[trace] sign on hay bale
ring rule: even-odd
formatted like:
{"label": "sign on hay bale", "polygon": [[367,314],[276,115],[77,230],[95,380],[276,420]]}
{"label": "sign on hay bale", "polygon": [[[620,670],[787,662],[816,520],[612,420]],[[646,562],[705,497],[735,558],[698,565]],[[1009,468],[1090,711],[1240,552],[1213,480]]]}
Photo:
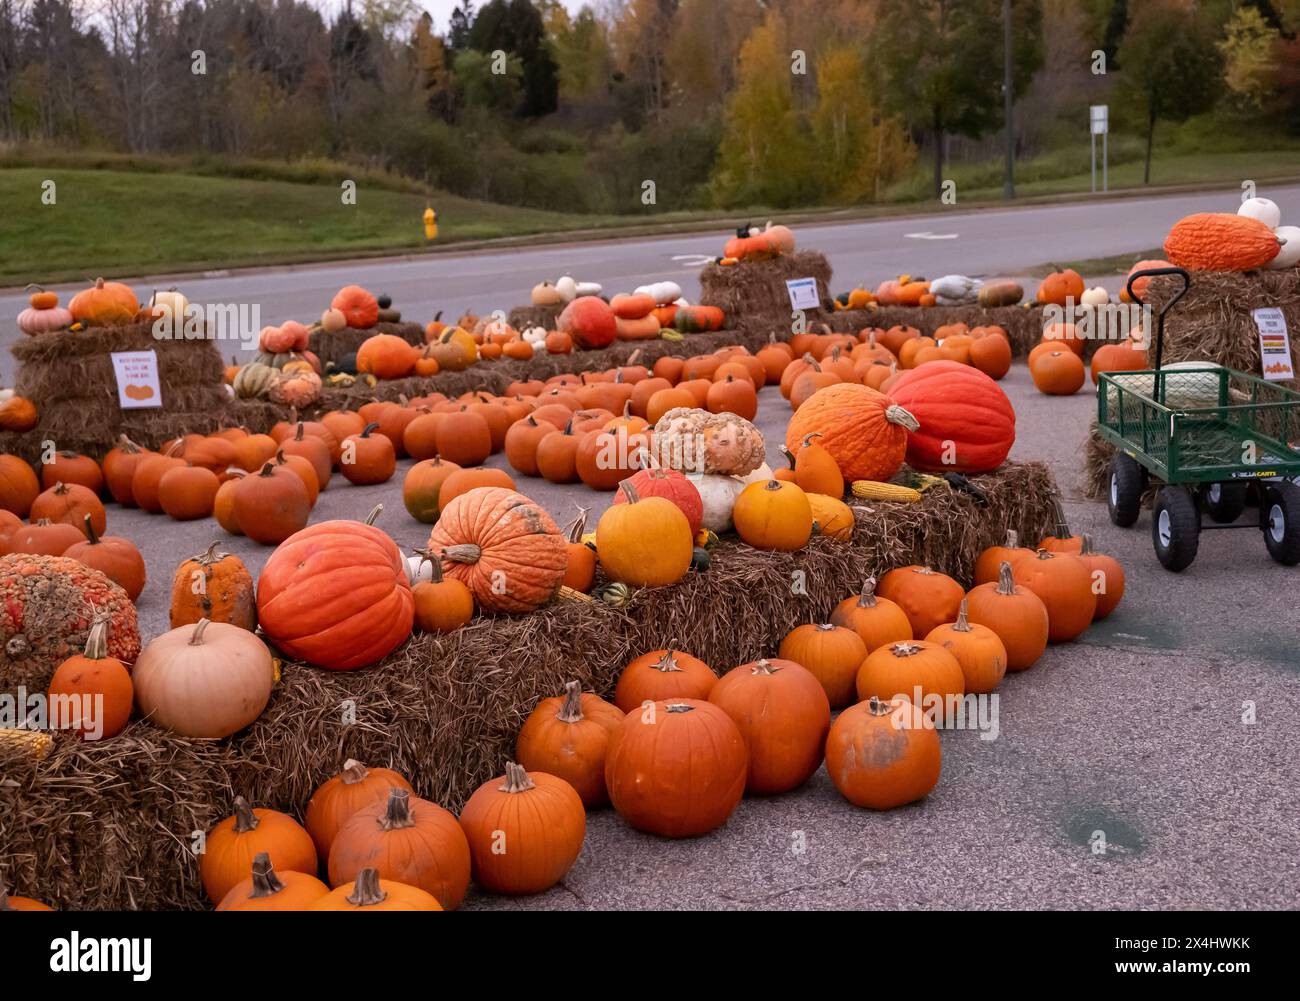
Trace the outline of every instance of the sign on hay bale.
{"label": "sign on hay bale", "polygon": [[[1258,376],[1262,375],[1259,332],[1251,312],[1256,309],[1273,307],[1281,310],[1287,326],[1294,369],[1300,373],[1300,268],[1281,271],[1260,271],[1240,273],[1194,272],[1188,293],[1165,315],[1163,364],[1202,359]],[[1156,315],[1183,286],[1177,275],[1152,278],[1147,294]],[[1147,355],[1154,366],[1155,347],[1153,330]],[[1280,381],[1279,385],[1300,389],[1300,380]]]}
{"label": "sign on hay bale", "polygon": [[[832,267],[823,253],[801,249],[790,255],[780,255],[769,260],[743,261],[733,265],[722,266],[715,262],[708,263],[700,270],[701,304],[722,307],[730,325],[762,334],[765,342],[768,333],[774,332],[788,339],[794,318],[786,281],[811,277],[816,280],[819,300],[824,304],[831,302]],[[806,318],[810,324],[826,319],[826,310],[809,311]]]}
{"label": "sign on hay bale", "polygon": [[[223,365],[215,341],[207,339],[155,339],[151,323],[92,328],[79,333],[61,332],[25,337],[11,347],[19,363],[14,390],[37,405],[39,426],[13,443],[24,449],[29,441],[53,441],[56,448],[76,450],[98,458],[114,444],[120,434],[161,441],[178,429],[192,430],[224,409],[228,397],[223,385]],[[148,409],[122,410],[112,356],[113,352],[153,351],[156,355],[162,406]]]}
{"label": "sign on hay bale", "polygon": [[[14,747],[0,747],[0,834],[10,891],[45,899],[61,908],[206,908],[190,838],[230,813],[234,795],[300,816],[313,790],[351,757],[370,765],[392,767],[410,778],[418,794],[454,810],[512,754],[518,729],[540,699],[558,693],[569,679],[609,696],[622,667],[637,655],[672,644],[702,658],[719,672],[775,651],[786,632],[803,623],[825,621],[835,604],[859,588],[864,578],[903,564],[924,563],[969,583],[977,553],[1003,540],[1009,527],[1028,539],[1042,538],[1053,524],[1057,488],[1045,464],[1010,464],[975,480],[989,495],[986,508],[964,493],[930,490],[918,504],[856,503],[856,531],[849,544],[819,538],[797,553],[771,553],[724,541],[715,551],[711,570],[668,588],[638,591],[630,606],[622,611],[597,602],[561,602],[526,616],[483,618],[448,636],[417,635],[377,667],[355,672],[331,672],[289,663],[264,715],[248,729],[226,742],[183,738],[139,721],[100,745],[59,734],[47,759],[37,761]],[[356,707],[355,722],[345,722],[345,703]],[[791,592],[795,574],[802,574],[805,590]]]}
{"label": "sign on hay bale", "polygon": [[424,328],[416,323],[395,323],[379,322],[373,328],[363,329],[346,327],[338,331],[329,331],[313,326],[308,341],[308,350],[317,355],[324,371],[328,363],[336,363],[344,355],[355,353],[367,339],[378,334],[388,334],[398,336],[415,346],[424,346]]}

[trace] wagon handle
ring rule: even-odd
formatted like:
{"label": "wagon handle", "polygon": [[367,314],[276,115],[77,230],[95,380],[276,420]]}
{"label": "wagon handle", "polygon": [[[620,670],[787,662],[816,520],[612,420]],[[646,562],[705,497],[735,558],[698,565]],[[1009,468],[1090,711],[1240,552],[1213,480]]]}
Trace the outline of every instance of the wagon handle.
{"label": "wagon handle", "polygon": [[1158,373],[1161,369],[1163,350],[1164,319],[1166,314],[1189,290],[1191,282],[1190,274],[1184,268],[1171,266],[1158,268],[1144,269],[1133,273],[1128,276],[1126,287],[1130,299],[1140,305],[1147,305],[1134,291],[1133,285],[1136,280],[1143,277],[1153,277],[1167,275],[1177,275],[1182,278],[1183,286],[1160,311],[1157,318],[1157,327],[1156,350],[1154,365],[1155,374],[1153,381],[1153,398],[1159,405],[1162,395]]}

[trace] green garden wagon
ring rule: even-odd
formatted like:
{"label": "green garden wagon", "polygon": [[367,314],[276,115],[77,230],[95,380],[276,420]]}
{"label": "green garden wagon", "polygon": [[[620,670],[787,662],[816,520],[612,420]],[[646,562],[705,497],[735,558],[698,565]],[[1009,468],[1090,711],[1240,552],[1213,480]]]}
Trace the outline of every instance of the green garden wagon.
{"label": "green garden wagon", "polygon": [[[1173,267],[1142,270],[1129,276],[1128,293],[1134,302],[1142,303],[1132,288],[1136,278],[1178,274],[1184,286],[1158,314],[1155,366],[1151,370],[1102,374],[1098,386],[1098,434],[1117,449],[1110,465],[1108,508],[1113,524],[1129,528],[1137,521],[1143,496],[1152,479],[1159,483],[1152,510],[1152,537],[1156,555],[1166,569],[1177,572],[1194,562],[1202,528],[1260,528],[1269,554],[1284,566],[1300,563],[1300,487],[1291,478],[1300,477],[1300,393],[1223,366],[1198,362],[1162,367],[1164,316],[1190,288],[1191,278],[1185,270]],[[1259,521],[1237,522],[1249,502],[1258,507]],[[1202,526],[1202,510],[1212,522]]]}

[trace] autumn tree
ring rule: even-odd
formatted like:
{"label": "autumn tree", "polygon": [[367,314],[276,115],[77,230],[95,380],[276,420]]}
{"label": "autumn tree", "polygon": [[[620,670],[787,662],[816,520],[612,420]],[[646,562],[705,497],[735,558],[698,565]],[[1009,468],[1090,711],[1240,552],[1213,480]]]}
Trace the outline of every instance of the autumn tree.
{"label": "autumn tree", "polygon": [[1118,95],[1124,104],[1142,116],[1146,127],[1146,148],[1143,183],[1150,183],[1150,166],[1156,123],[1161,120],[1179,122],[1212,107],[1221,89],[1221,68],[1213,32],[1208,20],[1178,0],[1143,0],[1134,14],[1119,49],[1118,58],[1122,68]]}
{"label": "autumn tree", "polygon": [[1281,39],[1276,29],[1268,24],[1257,8],[1244,6],[1238,9],[1227,25],[1224,34],[1216,46],[1223,60],[1224,85],[1239,105],[1256,110],[1262,108],[1276,88]]}
{"label": "autumn tree", "polygon": [[611,50],[606,28],[589,7],[582,8],[576,16],[571,16],[565,6],[557,0],[547,0],[542,9],[547,39],[559,74],[559,95],[562,100],[573,101],[596,96],[607,87],[611,67]]}
{"label": "autumn tree", "polygon": [[470,34],[470,45],[481,53],[504,52],[517,59],[521,68],[521,97],[517,113],[531,118],[555,112],[558,101],[558,72],[550,51],[545,42],[545,31],[541,15],[529,0],[492,0],[477,13]]}

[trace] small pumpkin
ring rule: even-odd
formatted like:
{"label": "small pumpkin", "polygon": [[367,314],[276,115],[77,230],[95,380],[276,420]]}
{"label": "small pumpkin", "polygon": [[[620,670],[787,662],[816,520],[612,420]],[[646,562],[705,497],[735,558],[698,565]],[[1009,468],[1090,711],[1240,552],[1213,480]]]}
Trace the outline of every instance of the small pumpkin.
{"label": "small pumpkin", "polygon": [[233,625],[251,631],[256,628],[257,617],[253,578],[240,558],[220,550],[219,542],[213,542],[205,552],[182,562],[174,575],[170,606],[170,626],[174,629],[184,625],[195,624],[202,619]]}
{"label": "small pumpkin", "polygon": [[209,900],[218,905],[238,885],[246,879],[255,858],[265,852],[269,863],[281,872],[290,871],[312,874],[318,869],[315,848],[308,832],[286,814],[271,809],[253,808],[243,796],[236,796],[234,814],[218,823],[207,834],[199,863],[201,879]]}
{"label": "small pumpkin", "polygon": [[779,648],[779,658],[802,665],[817,679],[825,692],[832,709],[842,708],[853,701],[855,680],[859,669],[867,655],[867,648],[862,639],[854,630],[829,623],[799,625],[784,637]]}
{"label": "small pumpkin", "polygon": [[880,810],[891,809],[924,798],[937,784],[941,770],[941,753],[938,735],[930,718],[907,700],[883,700],[873,697],[842,712],[831,727],[826,743],[826,765],[832,781],[843,796],[856,806]]}
{"label": "small pumpkin", "polygon": [[584,541],[586,522],[586,512],[584,508],[571,525],[568,533],[567,556],[568,563],[563,584],[577,591],[585,593],[590,590],[594,582],[597,565],[597,561],[594,546]]}
{"label": "small pumpkin", "polygon": [[339,774],[329,779],[314,792],[306,807],[304,819],[305,826],[312,838],[320,858],[327,861],[333,841],[341,827],[359,810],[380,803],[387,803],[391,788],[400,788],[412,792],[411,786],[404,776],[394,770],[385,768],[368,768],[356,759],[348,759]]}
{"label": "small pumpkin", "polygon": [[886,701],[898,697],[909,699],[933,715],[945,714],[950,699],[962,696],[965,690],[965,677],[959,662],[951,652],[938,644],[927,640],[909,640],[886,645],[869,654],[859,669],[856,680],[856,688],[859,702],[874,696]]}
{"label": "small pumpkin", "polygon": [[406,473],[403,482],[403,501],[410,515],[418,521],[429,524],[437,521],[440,509],[440,494],[441,486],[451,474],[461,469],[459,465],[436,456],[413,464]]}
{"label": "small pumpkin", "polygon": [[216,906],[217,911],[296,911],[309,910],[329,893],[329,888],[312,874],[289,870],[277,874],[268,852],[259,852],[253,860],[249,877],[234,885]]}
{"label": "small pumpkin", "polygon": [[100,618],[92,626],[83,652],[64,660],[55,671],[49,686],[50,728],[56,730],[76,730],[84,740],[99,740],[115,736],[123,730],[129,721],[134,699],[132,680],[127,668],[120,660],[108,656],[108,622]]}
{"label": "small pumpkin", "polygon": [[1000,683],[1007,669],[1007,651],[999,636],[986,626],[969,623],[967,601],[963,599],[955,623],[939,625],[927,635],[926,641],[941,646],[953,654],[961,668],[965,679],[965,693],[986,694],[993,691]]}
{"label": "small pumpkin", "polygon": [[968,593],[966,600],[969,621],[988,627],[1002,642],[1007,655],[1007,671],[1020,671],[1031,667],[1042,655],[1048,643],[1049,621],[1047,609],[1040,598],[1026,587],[1015,584],[1012,563],[1004,560],[1000,565],[997,581],[979,584]]}
{"label": "small pumpkin", "polygon": [[926,636],[934,628],[942,623],[955,621],[964,592],[960,584],[947,575],[937,573],[928,567],[913,565],[888,571],[879,583],[878,593],[899,605],[908,617],[915,637]]}
{"label": "small pumpkin", "polygon": [[353,484],[369,485],[387,482],[396,470],[396,454],[391,439],[384,435],[375,433],[381,426],[377,423],[371,423],[358,435],[354,435],[344,440],[339,465],[343,476]]}
{"label": "small pumpkin", "polygon": [[442,633],[455,631],[471,621],[474,611],[474,598],[468,587],[460,580],[448,579],[444,576],[440,559],[428,550],[417,548],[416,553],[431,570],[431,580],[416,582],[412,588],[415,623],[423,632]]}
{"label": "small pumpkin", "polygon": [[360,871],[354,881],[346,883],[332,890],[323,898],[315,903],[311,909],[315,911],[438,911],[444,910],[436,898],[422,889],[391,880],[381,880],[375,867],[368,867]]}
{"label": "small pumpkin", "polygon": [[732,515],[735,527],[742,540],[755,548],[780,551],[794,551],[805,546],[811,536],[813,521],[811,506],[804,492],[796,483],[772,479],[765,482],[755,482],[746,487],[736,500]]}
{"label": "small pumpkin", "polygon": [[254,541],[265,545],[281,543],[306,526],[312,509],[309,494],[301,478],[285,466],[268,461],[258,474],[245,475],[234,489],[233,513],[244,534]]}
{"label": "small pumpkin", "polygon": [[599,519],[596,535],[597,559],[609,578],[639,587],[657,587],[670,585],[684,577],[690,568],[695,532],[679,504],[663,496],[641,496],[628,478],[618,484],[626,504],[613,503]]}
{"label": "small pumpkin", "polygon": [[872,577],[866,580],[859,595],[845,599],[836,606],[829,619],[832,624],[853,630],[863,641],[865,648],[863,656],[889,643],[908,640],[914,637],[911,623],[903,609],[890,599],[877,596],[875,592],[876,580]]}
{"label": "small pumpkin", "polygon": [[1103,619],[1110,615],[1122,600],[1125,588],[1125,575],[1121,564],[1112,557],[1094,551],[1092,536],[1085,533],[1082,537],[1081,549],[1078,555],[1088,569],[1092,582],[1092,589],[1096,597],[1096,609],[1094,615],[1094,621]]}
{"label": "small pumpkin", "polygon": [[101,536],[95,529],[92,517],[88,512],[83,518],[83,529],[87,539],[71,546],[61,554],[67,558],[74,559],[105,574],[110,580],[122,587],[133,602],[137,600],[144,587],[147,575],[144,561],[136,546],[127,539],[113,536]]}
{"label": "small pumpkin", "polygon": [[998,581],[1002,563],[1008,562],[1013,565],[1017,560],[1034,555],[1035,550],[1019,546],[1019,535],[1014,529],[1008,529],[1005,545],[992,546],[981,551],[976,561],[974,579],[977,585]]}
{"label": "small pumpkin", "polygon": [[375,296],[358,285],[349,285],[342,288],[331,301],[330,308],[341,312],[347,325],[357,329],[369,329],[377,323],[379,306]]}
{"label": "small pumpkin", "polygon": [[564,695],[543,699],[530,714],[517,738],[516,755],[521,766],[529,771],[546,772],[568,782],[578,794],[585,808],[592,809],[605,805],[608,801],[604,775],[604,765],[609,742],[623,722],[624,712],[593,694],[583,694],[577,681],[566,682]]}

